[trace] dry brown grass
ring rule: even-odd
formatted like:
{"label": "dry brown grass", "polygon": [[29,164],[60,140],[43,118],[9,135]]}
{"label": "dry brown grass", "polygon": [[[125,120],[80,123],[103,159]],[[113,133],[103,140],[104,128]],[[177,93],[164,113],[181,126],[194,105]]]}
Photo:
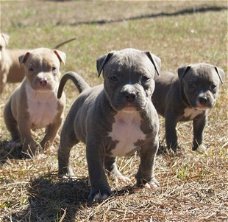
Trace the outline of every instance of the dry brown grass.
{"label": "dry brown grass", "polygon": [[[190,123],[178,124],[178,130],[179,140],[182,147],[181,151],[176,155],[168,154],[157,156],[155,174],[161,186],[158,190],[154,191],[134,187],[135,180],[134,175],[137,170],[139,160],[137,156],[118,159],[118,165],[122,173],[131,177],[131,182],[126,184],[110,180],[110,184],[114,192],[113,196],[104,202],[90,205],[86,202],[89,190],[87,167],[85,159],[85,148],[84,144],[78,144],[72,151],[71,157],[72,165],[77,176],[76,180],[58,180],[57,175],[57,164],[56,151],[59,144],[56,140],[55,150],[48,150],[32,159],[23,160],[16,158],[18,152],[6,147],[9,136],[4,124],[1,111],[0,118],[0,193],[0,221],[35,221],[39,222],[58,221],[182,221],[190,222],[203,221],[228,221],[228,131],[228,88],[227,80],[222,88],[220,96],[215,108],[210,113],[208,125],[205,131],[205,144],[210,148],[206,154],[200,154],[191,151],[192,128]],[[227,11],[200,13],[167,17],[148,18],[132,20],[101,25],[97,24],[73,25],[71,24],[84,21],[113,20],[163,12],[173,12],[190,7],[223,6],[228,3],[222,1],[204,2],[190,2],[184,1],[178,2],[113,2],[94,2],[87,3],[77,2],[30,2],[3,2],[1,6],[1,29],[11,35],[10,47],[26,48],[42,46],[52,46],[64,40],[76,36],[77,40],[61,48],[67,53],[67,63],[63,70],[74,70],[82,74],[91,85],[99,84],[103,79],[96,78],[95,61],[98,56],[110,50],[131,47],[150,50],[161,57],[163,69],[175,71],[179,65],[195,62],[205,61],[222,67],[227,74],[227,44],[228,40],[227,23]],[[77,94],[72,84],[68,84],[66,91],[68,97],[66,113]],[[2,110],[7,99],[15,85],[9,85],[0,100],[0,109]],[[161,117],[161,133],[160,140],[163,145],[164,130],[163,121]],[[42,136],[42,131],[37,133],[37,140]]]}

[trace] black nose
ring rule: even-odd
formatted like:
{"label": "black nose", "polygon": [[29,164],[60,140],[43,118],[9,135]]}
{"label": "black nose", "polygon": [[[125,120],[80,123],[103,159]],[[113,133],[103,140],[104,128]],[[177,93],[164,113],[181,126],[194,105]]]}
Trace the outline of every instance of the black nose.
{"label": "black nose", "polygon": [[47,80],[45,79],[41,79],[39,82],[41,86],[46,86],[47,84]]}
{"label": "black nose", "polygon": [[125,96],[127,102],[131,103],[135,101],[136,95],[133,93],[126,93]]}
{"label": "black nose", "polygon": [[208,101],[207,97],[199,97],[199,101],[201,105],[206,105]]}

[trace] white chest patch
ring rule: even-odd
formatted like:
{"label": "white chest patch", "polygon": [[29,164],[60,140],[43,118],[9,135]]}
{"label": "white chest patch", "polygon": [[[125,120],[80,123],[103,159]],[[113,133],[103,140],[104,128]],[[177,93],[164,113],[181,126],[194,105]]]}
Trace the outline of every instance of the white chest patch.
{"label": "white chest patch", "polygon": [[112,125],[112,130],[109,134],[113,141],[117,141],[116,147],[111,151],[114,156],[123,156],[129,153],[137,148],[138,147],[134,144],[139,140],[144,140],[146,136],[145,135],[142,131],[140,127],[141,125],[141,118],[138,112],[136,111],[127,112],[125,111],[120,111],[114,116],[115,120],[113,124]]}
{"label": "white chest patch", "polygon": [[56,96],[53,91],[47,92],[36,92],[38,91],[32,89],[30,86],[26,86],[27,103],[28,107],[28,111],[30,116],[30,120],[33,128],[43,128],[47,126],[52,123],[58,111],[57,109],[58,107],[57,100]]}
{"label": "white chest patch", "polygon": [[186,118],[190,118],[188,119],[192,120],[197,116],[200,114],[201,114],[206,110],[204,109],[189,108],[185,108],[184,111],[184,117]]}

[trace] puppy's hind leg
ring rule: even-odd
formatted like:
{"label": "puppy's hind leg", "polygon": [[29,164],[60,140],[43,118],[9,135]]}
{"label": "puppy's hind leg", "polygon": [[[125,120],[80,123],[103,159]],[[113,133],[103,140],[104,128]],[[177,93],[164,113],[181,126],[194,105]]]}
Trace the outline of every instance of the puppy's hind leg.
{"label": "puppy's hind leg", "polygon": [[71,148],[80,141],[76,138],[73,127],[66,127],[67,124],[64,124],[61,134],[60,139],[60,143],[58,151],[58,173],[59,177],[74,177],[74,174],[69,164],[69,160]]}
{"label": "puppy's hind leg", "polygon": [[4,118],[6,126],[10,133],[13,141],[18,142],[20,141],[20,134],[18,129],[16,120],[14,119],[10,105],[10,102],[8,102],[5,107],[4,112]]}
{"label": "puppy's hind leg", "polygon": [[175,115],[174,116],[171,112],[167,112],[165,118],[165,128],[166,140],[167,148],[170,149],[170,148],[175,152],[176,152],[178,147],[177,134],[176,129],[177,121]]}

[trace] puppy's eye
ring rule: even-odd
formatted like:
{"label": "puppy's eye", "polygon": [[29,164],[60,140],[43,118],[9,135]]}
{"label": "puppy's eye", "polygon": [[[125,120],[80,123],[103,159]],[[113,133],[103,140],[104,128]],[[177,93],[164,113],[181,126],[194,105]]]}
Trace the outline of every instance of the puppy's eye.
{"label": "puppy's eye", "polygon": [[52,69],[51,67],[52,72],[56,72],[57,68],[53,66]]}
{"label": "puppy's eye", "polygon": [[141,79],[142,83],[143,81],[144,83],[149,81],[150,79],[150,78],[146,76],[142,76]]}
{"label": "puppy's eye", "polygon": [[31,66],[29,69],[30,72],[33,72],[34,70],[33,66],[32,68]]}
{"label": "puppy's eye", "polygon": [[210,89],[211,91],[215,91],[216,89],[216,85],[212,84],[211,83]]}
{"label": "puppy's eye", "polygon": [[117,82],[118,80],[119,79],[115,76],[110,76],[109,79],[114,82]]}
{"label": "puppy's eye", "polygon": [[2,46],[0,46],[0,52],[2,50]]}

